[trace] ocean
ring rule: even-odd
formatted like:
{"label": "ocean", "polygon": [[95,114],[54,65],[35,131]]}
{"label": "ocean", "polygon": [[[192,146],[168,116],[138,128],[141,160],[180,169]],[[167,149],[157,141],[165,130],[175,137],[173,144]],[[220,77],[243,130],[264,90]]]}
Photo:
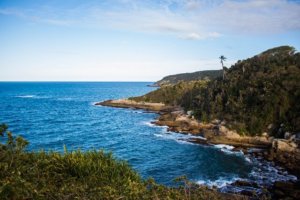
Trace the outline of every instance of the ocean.
{"label": "ocean", "polygon": [[192,181],[209,185],[214,185],[220,188],[226,188],[228,183],[232,183],[236,180],[248,180],[263,184],[270,184],[276,180],[286,180],[295,179],[295,177],[287,174],[283,169],[274,166],[270,163],[246,156],[241,152],[232,152],[229,147],[221,145],[211,146],[198,145],[186,142],[183,140],[193,136],[180,134],[172,132],[168,132],[166,127],[153,126],[150,122],[158,118],[157,114],[139,110],[94,106],[95,102],[111,99],[116,99],[142,95],[155,89],[147,86],[152,83],[144,82],[0,82],[0,123],[6,123],[15,136],[20,135],[29,141],[28,151],[50,150],[63,152],[64,145],[70,150],[80,149],[84,151],[94,149],[102,149],[107,152],[112,152],[116,158],[125,160],[146,179],[152,177],[159,183],[167,185],[174,185],[174,178],[185,175]]}

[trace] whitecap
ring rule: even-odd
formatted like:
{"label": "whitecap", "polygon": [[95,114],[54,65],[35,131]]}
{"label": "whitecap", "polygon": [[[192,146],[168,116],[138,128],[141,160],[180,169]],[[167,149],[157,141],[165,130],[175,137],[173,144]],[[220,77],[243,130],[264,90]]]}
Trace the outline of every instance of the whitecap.
{"label": "whitecap", "polygon": [[40,99],[51,98],[47,96],[43,96],[31,95],[18,95],[20,96],[16,96],[14,97],[21,98],[29,98],[36,99]]}
{"label": "whitecap", "polygon": [[153,134],[157,137],[158,137],[169,140],[173,140],[181,144],[197,145],[197,144],[190,142],[189,143],[189,139],[197,138],[201,138],[202,140],[202,137],[200,136],[195,136],[182,134],[173,132],[169,132],[165,130],[162,131],[162,132],[158,134],[159,133]]}
{"label": "whitecap", "polygon": [[239,180],[243,180],[243,179],[236,177],[230,177],[232,178],[226,177],[221,177],[216,180],[199,180],[195,182],[200,185],[205,185],[209,187],[214,187],[221,188],[231,184]]}
{"label": "whitecap", "polygon": [[22,95],[18,96],[15,97],[19,98],[33,98],[37,96],[35,95]]}
{"label": "whitecap", "polygon": [[187,139],[195,139],[208,140],[206,138],[198,135],[186,134],[188,135],[185,135]]}
{"label": "whitecap", "polygon": [[250,163],[252,163],[251,159],[250,158],[245,156],[245,160]]}
{"label": "whitecap", "polygon": [[145,113],[145,112],[134,110],[132,112],[137,114],[141,114]]}
{"label": "whitecap", "polygon": [[222,144],[218,144],[213,146],[219,149],[233,150],[234,148],[234,146]]}
{"label": "whitecap", "polygon": [[156,125],[148,121],[145,121],[141,123],[141,124],[151,127],[156,127]]}
{"label": "whitecap", "polygon": [[95,105],[100,102],[90,102],[90,105],[95,106],[102,106],[100,105]]}
{"label": "whitecap", "polygon": [[244,155],[242,151],[233,151],[234,147],[230,145],[220,144],[216,145],[214,145],[214,147],[227,154],[233,154],[240,155]]}

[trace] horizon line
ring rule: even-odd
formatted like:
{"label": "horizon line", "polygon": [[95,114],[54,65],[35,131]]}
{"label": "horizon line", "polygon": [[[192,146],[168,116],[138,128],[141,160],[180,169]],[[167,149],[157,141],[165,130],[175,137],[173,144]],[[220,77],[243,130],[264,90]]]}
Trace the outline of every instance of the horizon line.
{"label": "horizon line", "polygon": [[107,81],[91,80],[93,81],[83,80],[8,80],[4,81],[0,80],[0,83],[11,82],[146,82],[144,83],[151,82],[157,82],[155,81],[144,81],[146,80],[140,81],[142,80],[136,81],[127,80],[121,81],[111,80]]}

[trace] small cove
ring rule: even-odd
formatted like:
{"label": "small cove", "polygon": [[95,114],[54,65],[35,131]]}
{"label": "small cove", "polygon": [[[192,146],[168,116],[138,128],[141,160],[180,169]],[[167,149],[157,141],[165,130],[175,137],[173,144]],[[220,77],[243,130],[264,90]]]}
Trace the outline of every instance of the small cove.
{"label": "small cove", "polygon": [[153,177],[159,184],[174,185],[173,179],[180,176],[185,175],[191,180],[200,183],[222,187],[236,180],[248,180],[259,181],[264,184],[268,184],[275,180],[294,179],[269,163],[263,163],[257,160],[250,159],[239,152],[232,152],[223,148],[202,146],[183,141],[191,136],[170,132],[164,127],[153,126],[150,122],[156,118],[157,114],[144,112],[137,110],[124,109],[94,106],[93,102],[102,100],[123,98],[145,94],[154,89],[146,86],[151,83],[109,82],[82,83],[62,82],[25,82],[7,83],[1,82],[0,87],[0,121],[8,124],[13,132],[26,138],[30,143],[28,150],[36,151],[42,149],[49,150],[62,151],[65,144],[69,150],[80,149],[84,150],[95,149],[102,149],[112,152],[115,157],[125,160],[145,178]]}

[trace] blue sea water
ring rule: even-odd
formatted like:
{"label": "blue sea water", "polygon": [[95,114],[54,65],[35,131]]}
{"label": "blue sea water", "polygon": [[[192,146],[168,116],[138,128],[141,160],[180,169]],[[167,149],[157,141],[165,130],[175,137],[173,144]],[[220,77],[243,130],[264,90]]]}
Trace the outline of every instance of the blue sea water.
{"label": "blue sea water", "polygon": [[48,150],[63,151],[64,144],[69,150],[80,149],[84,150],[101,149],[112,152],[115,157],[125,160],[145,178],[153,177],[157,182],[168,185],[172,185],[175,178],[184,175],[193,181],[213,185],[223,186],[235,180],[240,179],[269,182],[276,180],[294,179],[296,177],[290,176],[269,164],[262,165],[259,161],[245,156],[240,152],[232,152],[218,146],[213,147],[191,144],[183,140],[191,136],[168,132],[166,128],[155,126],[150,123],[159,115],[145,112],[140,110],[124,109],[99,106],[94,106],[95,102],[111,99],[125,98],[144,94],[155,89],[147,86],[148,82],[0,82],[0,123],[7,123],[14,134],[20,135],[27,139],[30,143],[28,150],[36,151],[41,149]]}

